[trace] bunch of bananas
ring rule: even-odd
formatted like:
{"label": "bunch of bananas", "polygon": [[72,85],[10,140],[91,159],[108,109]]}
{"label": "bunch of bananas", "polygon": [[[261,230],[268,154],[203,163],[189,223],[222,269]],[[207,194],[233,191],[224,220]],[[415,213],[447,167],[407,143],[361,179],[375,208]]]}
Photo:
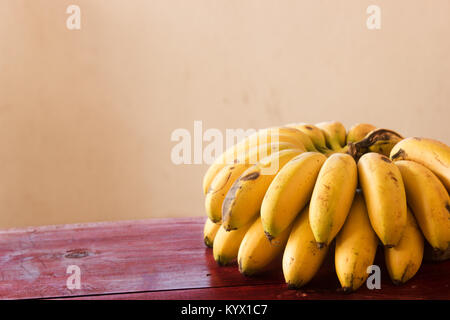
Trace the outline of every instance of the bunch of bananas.
{"label": "bunch of bananas", "polygon": [[379,243],[383,246],[386,267],[394,284],[405,283],[417,273],[423,260],[425,239],[433,249],[433,254],[444,259],[450,250],[450,147],[435,140],[423,138],[405,138],[391,130],[377,128],[369,124],[356,124],[347,131],[340,122],[331,121],[315,124],[296,123],[260,130],[227,150],[212,164],[205,174],[203,182],[207,219],[204,229],[204,240],[206,245],[213,248],[214,258],[220,266],[237,262],[240,272],[245,275],[252,275],[281,266],[288,287],[298,288],[309,282],[318,271],[330,247],[334,249],[336,274],[344,291],[356,291],[367,279],[367,268],[373,263]]}

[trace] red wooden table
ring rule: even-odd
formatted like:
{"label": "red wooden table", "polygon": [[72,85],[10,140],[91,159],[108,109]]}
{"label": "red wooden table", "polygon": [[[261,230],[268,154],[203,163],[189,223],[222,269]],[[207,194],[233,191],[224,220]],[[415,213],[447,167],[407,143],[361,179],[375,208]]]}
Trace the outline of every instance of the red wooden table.
{"label": "red wooden table", "polygon": [[[312,282],[300,291],[287,289],[280,271],[252,278],[241,276],[236,266],[220,267],[214,261],[211,249],[206,248],[203,242],[203,228],[204,218],[184,218],[180,219],[164,219],[51,226],[0,231],[0,299],[30,298],[121,299],[400,299],[450,299],[450,261],[438,263],[425,262],[416,276],[403,286],[393,286],[388,277],[381,254],[377,256],[375,263],[382,268],[381,290],[369,290],[364,286],[355,293],[345,294],[338,291],[339,285],[335,274],[331,254]],[[68,289],[66,283],[69,275],[66,268],[71,265],[79,266],[81,273],[81,289]]]}

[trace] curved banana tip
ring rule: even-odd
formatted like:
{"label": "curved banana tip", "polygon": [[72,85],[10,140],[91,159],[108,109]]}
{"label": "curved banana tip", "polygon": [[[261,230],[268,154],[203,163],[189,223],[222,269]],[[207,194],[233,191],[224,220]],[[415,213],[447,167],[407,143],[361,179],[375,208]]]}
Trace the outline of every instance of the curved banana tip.
{"label": "curved banana tip", "polygon": [[317,248],[321,249],[326,247],[326,243],[319,242],[315,243],[317,244]]}
{"label": "curved banana tip", "polygon": [[291,282],[287,282],[287,289],[292,290],[299,290],[301,286],[302,285],[298,285]]}
{"label": "curved banana tip", "polygon": [[216,260],[217,264],[220,266],[225,266],[229,264],[229,262],[224,259],[219,255]]}
{"label": "curved banana tip", "polygon": [[237,228],[234,228],[228,225],[223,225],[223,227],[225,230],[225,231],[229,232],[235,230],[237,230]]}
{"label": "curved banana tip", "polygon": [[391,159],[393,160],[397,160],[399,158],[401,159],[406,157],[406,152],[402,149],[400,148],[395,154],[391,155]]}
{"label": "curved banana tip", "polygon": [[392,281],[395,286],[399,286],[405,283],[400,280],[392,279]]}
{"label": "curved banana tip", "polygon": [[274,236],[272,236],[269,232],[265,231],[264,232],[266,236],[270,243],[274,238]]}
{"label": "curved banana tip", "polygon": [[384,247],[390,249],[395,247],[396,246],[391,244],[387,244],[383,246],[386,246]]}
{"label": "curved banana tip", "polygon": [[350,287],[343,287],[337,290],[341,292],[343,293],[346,294],[352,293],[354,290]]}
{"label": "curved banana tip", "polygon": [[204,238],[204,243],[207,247],[212,248],[213,246],[213,242],[207,237]]}

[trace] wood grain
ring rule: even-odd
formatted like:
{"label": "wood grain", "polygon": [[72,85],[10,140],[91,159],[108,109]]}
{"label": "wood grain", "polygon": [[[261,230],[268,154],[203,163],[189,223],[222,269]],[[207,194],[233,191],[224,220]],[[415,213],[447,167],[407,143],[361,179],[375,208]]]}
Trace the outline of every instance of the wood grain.
{"label": "wood grain", "polygon": [[[272,272],[253,278],[244,277],[238,271],[236,266],[220,267],[213,260],[212,251],[203,244],[202,233],[204,218],[183,218],[179,219],[164,219],[82,224],[6,230],[0,232],[0,299],[32,298],[135,299],[399,299],[450,299],[450,278],[449,273],[450,261],[439,263],[424,263],[416,276],[405,285],[397,287],[390,283],[380,251],[376,259],[382,270],[382,290],[370,290],[365,287],[350,295],[338,291],[339,285],[334,270],[331,253],[317,276],[310,284],[300,291],[287,290],[281,272]],[[66,270],[69,265],[78,265],[81,269],[81,289],[68,290],[66,284],[67,276]]]}

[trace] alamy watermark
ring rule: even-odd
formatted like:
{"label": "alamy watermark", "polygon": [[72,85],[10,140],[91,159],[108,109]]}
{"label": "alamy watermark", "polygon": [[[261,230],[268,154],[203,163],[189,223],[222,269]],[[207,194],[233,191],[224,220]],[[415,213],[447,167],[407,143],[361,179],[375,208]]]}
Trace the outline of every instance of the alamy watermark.
{"label": "alamy watermark", "polygon": [[66,270],[66,273],[71,275],[67,278],[66,283],[66,287],[70,290],[81,289],[81,270],[79,266],[75,265],[69,265]]}
{"label": "alamy watermark", "polygon": [[[280,128],[272,128],[259,130],[238,128],[234,129],[227,129],[223,132],[216,128],[211,128],[204,130],[202,121],[196,120],[194,123],[192,132],[184,128],[175,129],[171,134],[171,141],[176,143],[171,150],[170,159],[175,165],[188,164],[234,164],[238,163],[247,164],[256,164],[266,157],[272,156],[262,165],[260,175],[273,174],[277,172],[279,168],[279,159],[275,153],[283,149],[287,149],[286,144],[286,140],[295,141],[295,137],[288,137],[280,133]],[[300,144],[290,144],[289,146],[293,149],[304,147]]]}

